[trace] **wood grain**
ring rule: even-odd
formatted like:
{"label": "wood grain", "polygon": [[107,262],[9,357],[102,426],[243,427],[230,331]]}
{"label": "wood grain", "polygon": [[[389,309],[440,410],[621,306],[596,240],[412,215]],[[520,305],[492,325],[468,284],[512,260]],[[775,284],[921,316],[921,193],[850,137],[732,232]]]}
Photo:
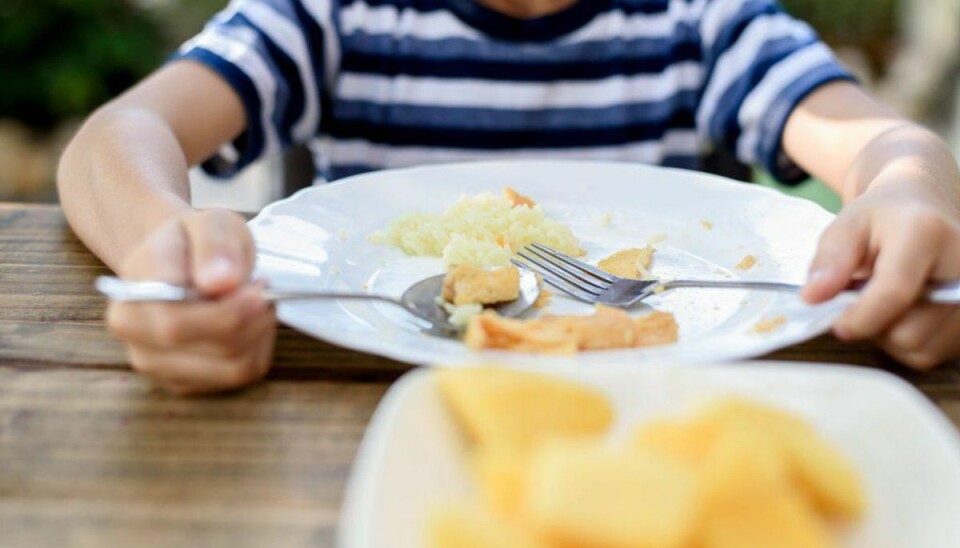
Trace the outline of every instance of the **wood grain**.
{"label": "wood grain", "polygon": [[[274,367],[267,382],[233,394],[203,399],[182,399],[166,395],[128,369],[122,347],[107,333],[101,320],[105,302],[92,291],[93,278],[108,271],[70,232],[60,211],[51,206],[0,205],[0,547],[223,546],[234,548],[269,546],[332,546],[345,481],[366,424],[388,385],[410,367],[395,361],[346,350],[305,336],[287,328],[279,329]],[[930,373],[912,373],[868,345],[842,343],[831,337],[822,337],[768,356],[774,359],[848,364],[891,370],[922,390],[960,427],[960,363],[949,364]]]}

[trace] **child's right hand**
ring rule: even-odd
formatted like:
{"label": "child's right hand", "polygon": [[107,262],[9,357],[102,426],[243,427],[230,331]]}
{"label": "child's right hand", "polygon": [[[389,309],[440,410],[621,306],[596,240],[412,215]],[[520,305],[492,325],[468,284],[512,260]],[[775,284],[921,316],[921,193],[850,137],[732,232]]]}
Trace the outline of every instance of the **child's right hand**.
{"label": "child's right hand", "polygon": [[131,252],[118,269],[120,277],[136,280],[155,280],[194,287],[211,300],[197,303],[110,303],[107,312],[107,325],[112,332],[126,343],[133,368],[156,381],[170,391],[179,394],[200,394],[238,388],[262,378],[271,365],[276,322],[274,309],[261,299],[259,287],[248,283],[255,259],[252,237],[242,217],[232,212],[213,210],[191,212],[167,223],[153,232]]}

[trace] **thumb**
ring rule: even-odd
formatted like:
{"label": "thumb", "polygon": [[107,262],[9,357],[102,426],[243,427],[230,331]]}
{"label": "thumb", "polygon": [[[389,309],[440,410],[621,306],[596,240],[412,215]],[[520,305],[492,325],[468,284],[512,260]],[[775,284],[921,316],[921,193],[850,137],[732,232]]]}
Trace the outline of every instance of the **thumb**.
{"label": "thumb", "polygon": [[243,218],[238,214],[224,210],[209,210],[195,213],[182,219],[181,225],[189,244],[190,275],[194,286],[203,294],[209,296],[218,296],[230,293],[246,283],[252,273],[254,260],[254,248],[252,238]]}
{"label": "thumb", "polygon": [[854,274],[858,270],[867,254],[868,240],[868,232],[866,222],[861,219],[847,219],[842,215],[824,231],[819,241],[817,251],[810,267],[807,281],[800,295],[805,301],[814,304],[831,299],[848,286]]}

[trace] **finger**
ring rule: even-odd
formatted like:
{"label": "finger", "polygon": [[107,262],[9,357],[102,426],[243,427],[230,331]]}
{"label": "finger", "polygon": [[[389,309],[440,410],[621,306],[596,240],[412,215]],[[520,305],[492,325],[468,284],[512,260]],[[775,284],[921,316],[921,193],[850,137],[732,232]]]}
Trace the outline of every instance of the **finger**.
{"label": "finger", "polygon": [[181,395],[204,394],[234,389],[250,384],[262,378],[264,371],[258,361],[259,353],[255,352],[241,358],[227,360],[186,351],[173,351],[159,352],[132,346],[129,350],[129,357],[134,368],[144,375],[152,379],[169,391]]}
{"label": "finger", "polygon": [[184,218],[181,224],[189,242],[190,256],[190,269],[193,283],[204,295],[216,296],[228,293],[245,283],[253,270],[253,246],[252,237],[243,220],[239,215],[223,210],[211,210]]}
{"label": "finger", "polygon": [[859,217],[847,219],[841,217],[825,230],[819,241],[816,255],[811,264],[808,279],[801,293],[803,299],[813,304],[825,301],[832,298],[849,285],[851,278],[858,269],[862,269],[862,264],[867,254],[868,240],[866,221]]}
{"label": "finger", "polygon": [[920,370],[929,370],[947,359],[960,355],[960,312],[960,307],[943,307],[947,310],[947,314],[933,331],[928,332],[922,343],[917,348],[909,349],[895,345],[885,344],[881,345],[888,353],[909,367]]}
{"label": "finger", "polygon": [[175,220],[167,223],[151,233],[141,245],[137,246],[119,267],[117,271],[119,275],[125,278],[135,280],[156,280],[183,286],[189,282],[188,272],[187,268],[189,257],[185,235],[178,222]]}
{"label": "finger", "polygon": [[841,339],[860,339],[873,337],[882,332],[916,302],[937,257],[935,250],[930,248],[929,242],[916,241],[913,232],[900,232],[890,236],[887,243],[882,248],[875,262],[873,275],[860,296],[835,325],[834,331]]}
{"label": "finger", "polygon": [[158,350],[179,347],[197,341],[218,341],[231,338],[251,319],[267,311],[268,307],[261,297],[260,290],[255,287],[247,287],[228,297],[216,300],[186,303],[136,303],[110,302],[107,312],[107,325],[114,334],[126,342],[150,347]]}
{"label": "finger", "polygon": [[920,351],[931,342],[932,338],[944,327],[954,311],[954,307],[945,305],[921,304],[912,309],[883,334],[877,341],[880,346],[892,354],[893,352],[908,353]]}

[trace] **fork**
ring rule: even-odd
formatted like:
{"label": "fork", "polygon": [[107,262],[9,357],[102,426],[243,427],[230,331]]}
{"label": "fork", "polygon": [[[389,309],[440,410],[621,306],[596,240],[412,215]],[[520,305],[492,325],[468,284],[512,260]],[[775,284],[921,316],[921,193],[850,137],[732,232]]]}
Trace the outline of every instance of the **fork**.
{"label": "fork", "polygon": [[[691,279],[669,280],[637,280],[618,277],[570,256],[538,243],[531,243],[517,253],[527,262],[511,259],[515,265],[539,274],[550,285],[576,299],[593,304],[597,303],[615,307],[625,308],[643,300],[655,293],[680,288],[747,289],[792,292],[800,291],[802,285],[777,281],[745,280],[701,280]],[[927,285],[923,297],[929,302],[945,304],[960,304],[960,279],[942,282],[934,282]],[[866,284],[856,283],[846,293],[857,293]]]}

